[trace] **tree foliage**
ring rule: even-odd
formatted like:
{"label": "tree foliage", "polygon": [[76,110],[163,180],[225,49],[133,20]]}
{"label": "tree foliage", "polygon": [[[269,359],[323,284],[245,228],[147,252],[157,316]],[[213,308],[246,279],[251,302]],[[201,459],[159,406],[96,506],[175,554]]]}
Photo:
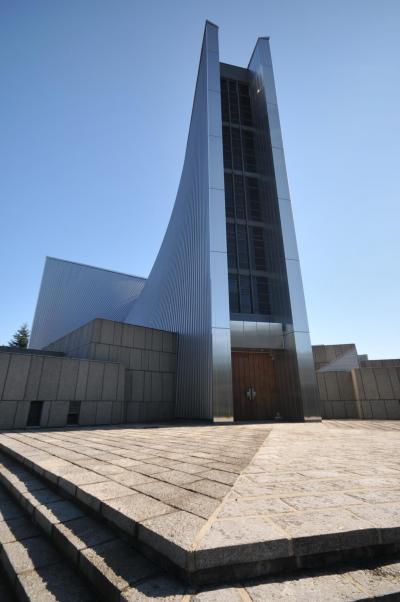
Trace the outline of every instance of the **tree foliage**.
{"label": "tree foliage", "polygon": [[9,346],[14,347],[27,348],[29,340],[30,332],[27,324],[25,322],[16,332],[13,337],[9,342]]}

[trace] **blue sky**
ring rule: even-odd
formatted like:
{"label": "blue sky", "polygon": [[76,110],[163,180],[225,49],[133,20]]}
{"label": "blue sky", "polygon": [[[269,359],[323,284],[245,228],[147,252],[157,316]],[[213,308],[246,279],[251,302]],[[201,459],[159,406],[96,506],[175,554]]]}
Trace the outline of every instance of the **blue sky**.
{"label": "blue sky", "polygon": [[162,240],[177,190],[183,160],[204,23],[207,18],[220,26],[220,60],[246,66],[258,36],[270,35],[285,151],[313,344],[355,342],[360,352],[372,357],[400,357],[400,247],[399,236],[400,206],[400,3],[396,0],[212,0],[145,0],[57,0],[0,0],[0,278],[0,343],[5,344],[22,321],[31,324],[45,256],[50,255],[147,277]]}

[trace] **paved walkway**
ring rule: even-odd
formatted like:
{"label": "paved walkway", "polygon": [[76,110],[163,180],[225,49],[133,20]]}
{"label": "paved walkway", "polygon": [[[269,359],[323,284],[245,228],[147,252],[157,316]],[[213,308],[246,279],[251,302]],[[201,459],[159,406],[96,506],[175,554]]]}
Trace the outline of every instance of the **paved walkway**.
{"label": "paved walkway", "polygon": [[329,549],[356,547],[398,541],[400,533],[400,422],[325,421],[318,424],[275,424],[271,433],[251,462],[236,481],[213,520],[199,547],[208,551],[208,559],[211,563],[210,549],[236,545],[253,544],[249,549],[253,561],[258,553],[263,554],[263,544],[268,541],[275,546],[288,544],[298,555],[325,552]]}
{"label": "paved walkway", "polygon": [[[255,574],[270,571],[270,561],[294,561],[296,566],[301,566],[302,558],[334,552],[340,561],[340,552],[400,542],[400,422],[326,421],[322,423],[305,423],[216,426],[188,426],[84,428],[0,433],[0,449],[13,454],[88,507],[171,560],[178,566],[194,572],[222,571],[220,576],[241,579]],[[325,600],[325,588],[337,587],[338,594],[335,600],[363,599],[358,593],[370,593],[366,583],[399,582],[399,564],[393,563],[387,573],[358,571],[356,578],[349,570],[345,577],[335,574],[297,577],[276,582],[272,579],[246,586],[246,595],[255,600],[278,599],[282,592],[303,592],[304,598],[293,595],[293,599]],[[202,594],[201,600],[234,600],[239,590],[227,588]],[[324,595],[312,598],[316,586]],[[243,565],[249,573],[241,573]],[[343,587],[343,597],[338,596]]]}

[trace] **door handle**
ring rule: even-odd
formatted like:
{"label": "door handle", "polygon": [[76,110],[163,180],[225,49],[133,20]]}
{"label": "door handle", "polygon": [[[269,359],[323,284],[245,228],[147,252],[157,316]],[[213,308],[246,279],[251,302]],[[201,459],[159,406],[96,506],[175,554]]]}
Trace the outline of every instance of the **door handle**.
{"label": "door handle", "polygon": [[255,399],[256,395],[256,391],[253,386],[252,386],[247,389],[246,394],[247,399],[252,401]]}

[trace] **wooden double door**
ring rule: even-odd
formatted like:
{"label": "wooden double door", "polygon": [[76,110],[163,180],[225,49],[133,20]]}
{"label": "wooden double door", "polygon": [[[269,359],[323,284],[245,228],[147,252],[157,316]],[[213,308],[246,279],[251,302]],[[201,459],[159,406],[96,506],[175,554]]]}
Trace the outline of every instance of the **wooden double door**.
{"label": "wooden double door", "polygon": [[235,420],[267,420],[272,419],[276,416],[277,400],[277,387],[273,355],[263,352],[239,352],[232,352],[232,372],[233,386],[234,416]]}

